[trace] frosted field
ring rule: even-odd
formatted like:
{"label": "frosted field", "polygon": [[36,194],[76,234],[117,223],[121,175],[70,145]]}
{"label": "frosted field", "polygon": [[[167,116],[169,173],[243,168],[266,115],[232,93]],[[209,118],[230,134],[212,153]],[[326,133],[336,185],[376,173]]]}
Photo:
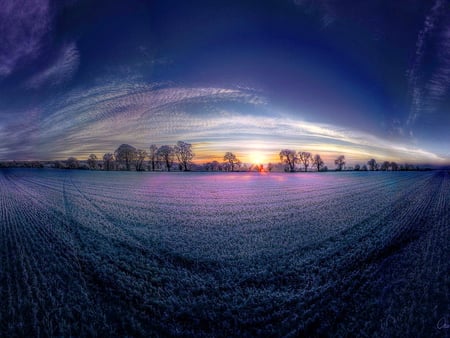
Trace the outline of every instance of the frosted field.
{"label": "frosted field", "polygon": [[157,336],[180,335],[211,336],[398,336],[449,337],[450,333],[450,177],[447,172],[378,172],[301,174],[211,173],[165,173],[101,172],[16,169],[0,171],[0,336]]}

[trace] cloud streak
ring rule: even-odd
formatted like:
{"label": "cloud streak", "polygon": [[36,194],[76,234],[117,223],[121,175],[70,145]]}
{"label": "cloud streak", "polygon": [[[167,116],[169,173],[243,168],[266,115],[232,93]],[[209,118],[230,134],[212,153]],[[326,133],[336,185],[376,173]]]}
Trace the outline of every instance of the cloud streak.
{"label": "cloud streak", "polygon": [[44,37],[48,32],[50,28],[51,15],[50,6],[48,0],[17,0],[13,1],[7,0],[0,0],[0,79],[10,75],[18,68],[33,60],[40,54]]}
{"label": "cloud streak", "polygon": [[[449,2],[445,0],[436,0],[428,15],[426,17],[422,29],[418,35],[414,61],[407,73],[409,89],[409,93],[411,100],[410,110],[406,125],[411,127],[421,114],[434,112],[438,103],[443,99],[450,86],[450,33],[448,28],[450,24],[450,16],[448,12]],[[431,70],[431,75],[426,73],[430,72],[429,66],[425,68],[425,58],[429,58],[434,54],[437,49],[437,56],[436,64]]]}
{"label": "cloud streak", "polygon": [[[73,155],[84,159],[91,153],[101,154],[111,152],[122,143],[130,143],[137,147],[146,149],[151,143],[162,144],[173,144],[179,139],[195,144],[196,160],[201,162],[215,157],[219,158],[226,151],[234,151],[246,160],[254,152],[263,153],[267,159],[275,160],[281,147],[320,153],[330,160],[337,154],[345,154],[350,161],[362,161],[374,156],[380,159],[403,161],[440,163],[446,160],[431,152],[406,145],[393,145],[372,135],[330,125],[302,121],[297,118],[280,113],[261,96],[252,90],[221,88],[196,88],[167,86],[163,84],[148,84],[125,81],[104,81],[105,85],[76,89],[37,108],[25,112],[21,123],[7,122],[0,126],[0,137],[5,141],[0,152],[0,159],[63,159]],[[254,115],[255,109],[260,114]]]}
{"label": "cloud streak", "polygon": [[72,78],[78,68],[80,60],[80,55],[74,42],[62,46],[61,50],[55,60],[47,67],[34,75],[25,83],[28,88],[39,88],[43,86],[57,86],[66,82]]}

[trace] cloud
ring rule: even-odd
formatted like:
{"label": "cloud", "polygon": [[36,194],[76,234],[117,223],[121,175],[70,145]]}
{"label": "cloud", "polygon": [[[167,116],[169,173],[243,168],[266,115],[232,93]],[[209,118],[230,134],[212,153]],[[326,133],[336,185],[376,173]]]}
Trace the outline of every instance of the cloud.
{"label": "cloud", "polygon": [[12,74],[16,69],[33,60],[40,54],[44,37],[50,30],[51,12],[48,0],[0,0],[0,79]]}
{"label": "cloud", "polygon": [[280,113],[261,96],[252,90],[223,88],[196,88],[169,86],[162,84],[146,84],[123,79],[119,81],[104,81],[104,85],[75,89],[39,107],[25,112],[19,120],[0,123],[0,135],[4,142],[0,151],[0,159],[62,159],[71,156],[85,158],[91,153],[101,154],[114,151],[120,143],[130,143],[137,147],[146,149],[151,143],[162,144],[174,144],[178,139],[195,144],[196,161],[202,161],[227,151],[234,151],[244,158],[255,151],[263,152],[268,156],[276,156],[282,147],[310,151],[331,158],[338,154],[345,154],[349,161],[362,161],[374,156],[378,159],[402,161],[439,163],[446,160],[433,153],[407,145],[393,144],[368,134],[346,128],[325,124],[302,121],[295,117]]}
{"label": "cloud", "polygon": [[215,149],[231,150],[243,154],[248,154],[263,149],[270,156],[276,155],[283,148],[288,148],[319,153],[330,162],[338,154],[344,154],[349,159],[354,162],[366,161],[372,157],[382,160],[442,163],[449,160],[438,155],[411,145],[391,143],[373,135],[350,129],[327,124],[302,121],[294,118],[278,117],[245,116],[237,115],[218,118],[211,122],[208,130],[198,130],[188,136],[197,141],[204,139],[212,141],[210,153]]}
{"label": "cloud", "polygon": [[78,68],[80,56],[75,43],[73,42],[62,47],[61,50],[55,60],[50,65],[33,76],[25,83],[28,88],[38,88],[44,86],[58,86],[70,80]]}
{"label": "cloud", "polygon": [[[428,111],[433,111],[437,103],[439,103],[446,95],[450,87],[450,29],[448,25],[446,30],[440,33],[438,47],[438,61],[436,69],[425,86],[425,89],[428,95],[426,105],[424,108]],[[450,26],[450,19],[448,23]]]}
{"label": "cloud", "polygon": [[105,81],[106,85],[102,85],[89,88],[79,88],[57,97],[39,107],[39,119],[32,121],[29,117],[31,113],[9,113],[24,122],[19,125],[15,122],[3,121],[6,132],[1,138],[7,140],[9,152],[0,154],[0,158],[63,158],[71,154],[78,156],[87,152],[113,151],[118,144],[125,142],[136,144],[142,147],[148,147],[149,142],[170,142],[189,130],[208,127],[208,119],[204,116],[211,114],[213,105],[222,104],[264,105],[263,98],[256,99],[254,93],[224,88],[197,88],[169,87],[159,84],[150,85],[132,82],[126,79],[119,81]]}
{"label": "cloud", "polygon": [[[407,74],[409,89],[409,95],[411,99],[410,110],[406,125],[411,127],[421,114],[434,112],[438,104],[445,96],[450,86],[450,32],[449,28],[450,22],[450,17],[448,13],[449,2],[445,0],[436,0],[428,15],[426,17],[422,28],[417,37],[415,56],[414,61]],[[436,59],[434,63],[427,62],[424,62],[434,56]]]}
{"label": "cloud", "polygon": [[[13,116],[9,120],[5,118],[0,122],[0,138],[2,141],[2,146],[0,150],[0,160],[21,159],[27,159],[40,147],[39,140],[41,133],[39,125],[40,113],[39,109],[34,108],[18,113],[7,114]],[[30,159],[38,159],[38,157],[34,157]]]}

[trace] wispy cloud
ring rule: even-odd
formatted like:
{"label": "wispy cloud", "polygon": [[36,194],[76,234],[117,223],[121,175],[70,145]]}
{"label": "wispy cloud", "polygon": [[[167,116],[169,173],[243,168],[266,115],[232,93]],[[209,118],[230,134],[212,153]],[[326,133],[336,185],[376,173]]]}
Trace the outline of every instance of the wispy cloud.
{"label": "wispy cloud", "polygon": [[55,86],[63,84],[72,78],[78,68],[79,64],[80,55],[74,42],[72,42],[62,47],[55,60],[44,69],[34,75],[25,83],[28,88],[38,88],[44,86]]}
{"label": "wispy cloud", "polygon": [[[450,3],[446,0],[436,0],[433,6],[424,21],[423,27],[419,33],[417,38],[415,55],[413,64],[407,73],[409,89],[409,93],[411,100],[410,112],[407,121],[407,126],[411,127],[421,114],[433,112],[436,108],[437,104],[441,101],[449,89],[450,83],[450,35],[449,30],[450,20],[449,7]],[[425,67],[424,59],[432,57],[436,57],[435,65]]]}
{"label": "wispy cloud", "polygon": [[349,160],[360,161],[374,156],[380,159],[419,162],[441,162],[446,160],[433,153],[407,145],[394,145],[377,137],[346,128],[323,124],[302,121],[295,117],[280,113],[266,101],[264,97],[251,90],[222,88],[193,88],[131,82],[127,79],[123,81],[104,81],[108,84],[87,88],[79,88],[26,113],[21,124],[5,121],[1,124],[0,133],[5,142],[0,150],[0,158],[24,158],[53,159],[74,156],[85,158],[91,153],[101,154],[112,151],[122,143],[129,143],[140,148],[147,148],[151,143],[162,144],[172,144],[181,139],[194,144],[198,162],[228,151],[234,151],[245,158],[248,154],[256,151],[273,158],[284,147],[320,153],[330,159],[338,153],[345,154]]}
{"label": "wispy cloud", "polygon": [[[63,158],[71,154],[78,156],[87,152],[113,151],[119,143],[128,142],[144,147],[148,147],[149,142],[171,142],[190,130],[208,128],[209,120],[207,116],[217,104],[265,105],[263,98],[257,98],[254,93],[222,88],[182,88],[166,87],[160,84],[149,85],[141,83],[133,83],[126,79],[122,81],[106,81],[107,85],[74,90],[39,107],[39,120],[28,123],[30,119],[22,114],[17,113],[26,124],[17,125],[17,123],[4,121],[6,133],[1,138],[6,140],[11,153],[0,154],[0,158]],[[24,137],[28,132],[36,136],[32,138]]]}
{"label": "wispy cloud", "polygon": [[[289,148],[321,154],[330,164],[337,154],[343,154],[352,162],[366,161],[372,157],[382,160],[421,162],[442,163],[450,160],[439,155],[412,145],[390,142],[376,136],[358,131],[333,125],[300,121],[294,118],[278,117],[244,116],[237,114],[231,116],[215,118],[210,124],[209,129],[192,132],[186,137],[199,142],[203,140],[210,140],[209,156],[218,150],[232,150],[244,155],[257,151],[263,150],[268,157],[276,155],[283,148]],[[208,148],[204,147],[204,151],[208,154]],[[235,134],[231,130],[237,130]]]}
{"label": "wispy cloud", "polygon": [[42,43],[44,37],[48,32],[50,28],[51,12],[48,0],[0,0],[0,79],[9,75],[18,68],[36,58],[41,51]]}
{"label": "wispy cloud", "polygon": [[425,87],[428,94],[428,96],[425,108],[428,111],[433,111],[438,103],[446,96],[450,87],[450,19],[449,17],[447,28],[439,34],[439,41],[437,49],[438,61],[435,72],[432,75]]}
{"label": "wispy cloud", "polygon": [[13,159],[38,159],[38,156],[35,156],[36,150],[40,148],[40,142],[41,132],[39,124],[40,114],[39,109],[35,108],[19,112],[9,112],[12,118],[8,119],[3,118],[0,124],[0,138],[2,145],[0,148],[0,159],[6,160]]}

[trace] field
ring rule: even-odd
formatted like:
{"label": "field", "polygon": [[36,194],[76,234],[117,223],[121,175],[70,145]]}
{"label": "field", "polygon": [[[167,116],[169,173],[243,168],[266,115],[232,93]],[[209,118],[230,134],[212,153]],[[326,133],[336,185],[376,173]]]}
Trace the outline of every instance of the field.
{"label": "field", "polygon": [[170,336],[179,335],[212,336],[309,336],[450,337],[450,174],[444,171],[428,172],[364,172],[272,174],[242,173],[152,173],[9,169],[0,172],[0,336]]}

